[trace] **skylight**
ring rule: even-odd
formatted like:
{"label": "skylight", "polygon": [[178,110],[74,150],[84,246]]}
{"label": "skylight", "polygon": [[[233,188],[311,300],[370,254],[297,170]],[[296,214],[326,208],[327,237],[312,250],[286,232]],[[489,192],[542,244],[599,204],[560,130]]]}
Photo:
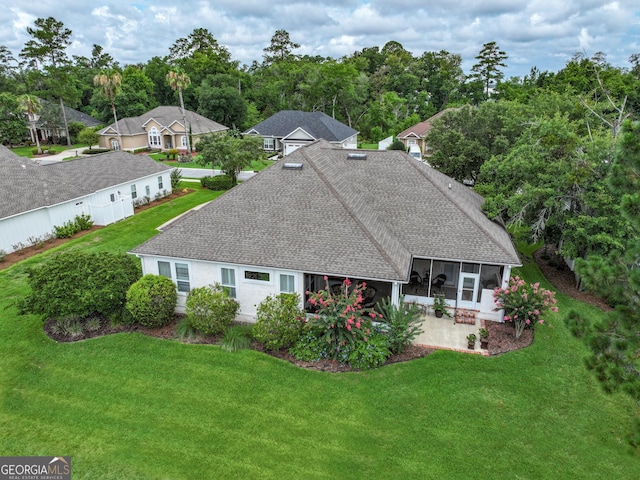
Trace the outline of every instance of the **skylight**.
{"label": "skylight", "polygon": [[282,167],[283,169],[290,170],[302,170],[303,166],[303,164],[299,163],[284,163]]}

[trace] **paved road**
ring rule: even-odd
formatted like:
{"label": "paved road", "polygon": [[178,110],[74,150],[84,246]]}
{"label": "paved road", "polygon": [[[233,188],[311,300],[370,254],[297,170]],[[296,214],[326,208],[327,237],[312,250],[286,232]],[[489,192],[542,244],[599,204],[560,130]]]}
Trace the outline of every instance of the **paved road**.
{"label": "paved road", "polygon": [[[60,162],[65,159],[76,156],[88,156],[82,154],[82,149],[69,149],[62,152],[33,160],[42,165],[45,165]],[[182,168],[182,176],[186,179],[199,179],[206,176],[219,175],[223,173],[219,170],[191,168]],[[256,172],[250,171],[243,171],[238,175],[238,180],[245,180],[254,176]]]}
{"label": "paved road", "polygon": [[[182,168],[182,178],[193,178],[198,179],[202,178],[206,176],[214,176],[224,174],[219,170],[206,169],[190,168]],[[252,171],[242,171],[238,176],[238,180],[245,180],[254,176],[256,173]]]}

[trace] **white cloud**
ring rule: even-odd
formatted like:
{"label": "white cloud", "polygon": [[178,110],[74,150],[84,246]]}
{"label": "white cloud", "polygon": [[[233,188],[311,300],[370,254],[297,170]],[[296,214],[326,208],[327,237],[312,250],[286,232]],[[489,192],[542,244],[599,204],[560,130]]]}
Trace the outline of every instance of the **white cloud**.
{"label": "white cloud", "polygon": [[507,76],[527,74],[532,66],[556,72],[577,51],[584,51],[589,55],[599,51],[606,53],[608,62],[624,67],[629,56],[639,51],[639,24],[640,0],[571,0],[550,2],[546,0],[424,0],[418,3],[413,0],[326,0],[319,4],[306,0],[219,0],[215,2],[200,0],[140,0],[130,3],[125,0],[101,0],[99,7],[75,0],[15,0],[10,8],[0,9],[0,22],[9,28],[0,29],[0,43],[17,55],[29,38],[25,30],[36,18],[52,16],[72,30],[74,42],[69,54],[89,56],[92,44],[99,44],[121,64],[145,62],[154,56],[165,56],[176,39],[188,36],[195,28],[205,28],[242,64],[259,61],[275,30],[284,29],[290,33],[291,40],[302,45],[296,53],[340,57],[368,47],[381,46],[394,39],[415,55],[443,49],[463,56],[463,68],[468,71],[484,43],[494,41],[509,55]]}

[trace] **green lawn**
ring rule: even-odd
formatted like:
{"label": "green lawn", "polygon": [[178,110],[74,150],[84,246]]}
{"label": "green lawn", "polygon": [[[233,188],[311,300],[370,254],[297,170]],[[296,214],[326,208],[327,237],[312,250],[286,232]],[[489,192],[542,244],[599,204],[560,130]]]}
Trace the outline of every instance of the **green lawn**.
{"label": "green lawn", "polygon": [[[534,346],[495,358],[441,351],[422,359],[361,373],[331,374],[304,370],[256,351],[228,353],[212,345],[191,345],[134,334],[120,334],[73,344],[57,344],[44,335],[40,318],[17,315],[13,302],[26,291],[25,267],[40,262],[54,252],[47,252],[0,272],[0,455],[71,455],[74,479],[272,478],[277,479],[429,479],[507,478],[528,479],[640,478],[640,454],[627,446],[624,437],[638,408],[625,394],[606,395],[583,365],[584,346],[570,336],[558,315],[574,306],[593,313],[592,309],[559,294],[560,313],[538,328]],[[58,249],[125,252],[156,233],[155,227],[200,202],[216,197],[217,193],[200,190],[73,241]],[[519,272],[529,280],[543,280],[536,265],[529,263]]]}
{"label": "green lawn", "polygon": [[[66,150],[73,150],[73,155],[75,155],[75,150],[84,149],[88,147],[86,144],[73,144],[72,146],[62,145],[41,145],[42,150],[46,149],[53,148],[57,154]],[[33,156],[32,150],[37,147],[35,145],[31,146],[15,147],[10,150],[17,155],[32,158]]]}

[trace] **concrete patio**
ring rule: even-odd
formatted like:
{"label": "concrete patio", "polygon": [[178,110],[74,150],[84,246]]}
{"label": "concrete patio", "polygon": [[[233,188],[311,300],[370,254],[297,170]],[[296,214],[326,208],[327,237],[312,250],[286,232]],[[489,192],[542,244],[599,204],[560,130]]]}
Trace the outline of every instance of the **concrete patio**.
{"label": "concrete patio", "polygon": [[[414,343],[420,345],[430,348],[452,350],[461,352],[488,355],[488,351],[480,349],[479,329],[484,327],[484,321],[477,319],[475,325],[456,323],[454,319],[446,317],[438,318],[432,313],[423,314],[423,320],[421,326],[423,332],[414,339]],[[475,350],[469,350],[467,346],[467,335],[474,333],[478,338],[475,346]]]}

